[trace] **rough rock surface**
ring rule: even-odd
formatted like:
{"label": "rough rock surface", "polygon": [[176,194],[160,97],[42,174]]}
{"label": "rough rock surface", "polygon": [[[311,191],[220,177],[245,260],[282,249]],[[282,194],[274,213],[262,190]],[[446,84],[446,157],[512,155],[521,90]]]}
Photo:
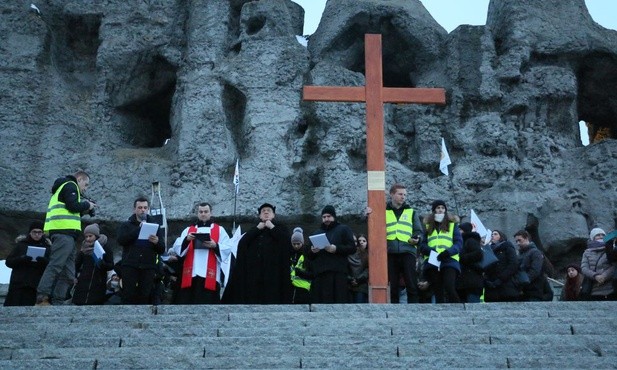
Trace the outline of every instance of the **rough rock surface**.
{"label": "rough rock surface", "polygon": [[[304,84],[360,86],[364,84],[364,33],[383,34],[384,84],[393,87],[446,87],[446,106],[392,105],[385,106],[387,186],[396,180],[408,184],[411,204],[424,213],[433,199],[442,198],[462,216],[474,208],[489,228],[505,230],[510,235],[533,219],[551,256],[580,253],[581,241],[594,225],[613,230],[617,219],[616,183],[617,165],[617,90],[617,33],[594,24],[582,0],[491,0],[486,26],[461,26],[448,35],[417,0],[329,0],[320,24],[306,49],[295,39],[302,29],[303,10],[290,0],[162,1],[45,0],[38,3],[40,17],[28,10],[29,2],[19,1],[0,3],[0,121],[2,125],[0,175],[3,212],[45,212],[52,180],[80,168],[92,173],[90,196],[99,203],[98,220],[113,223],[127,218],[136,195],[149,195],[151,181],[160,181],[169,219],[187,219],[195,203],[205,199],[215,204],[215,214],[229,219],[234,207],[232,178],[237,157],[240,161],[241,184],[237,202],[239,216],[251,216],[262,201],[276,202],[279,212],[294,222],[315,214],[328,202],[337,205],[339,214],[357,214],[366,205],[365,142],[364,104],[302,102],[301,91]],[[577,129],[581,119],[593,125],[592,134],[602,128],[609,130],[609,138],[583,148]],[[438,171],[440,136],[445,138],[453,162],[449,179]]]}

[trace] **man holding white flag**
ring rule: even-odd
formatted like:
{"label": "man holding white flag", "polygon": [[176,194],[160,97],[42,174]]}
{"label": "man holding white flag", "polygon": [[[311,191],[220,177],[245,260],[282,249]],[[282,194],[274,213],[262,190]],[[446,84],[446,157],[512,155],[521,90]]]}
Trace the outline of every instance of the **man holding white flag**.
{"label": "man holding white flag", "polygon": [[444,138],[442,138],[441,141],[441,152],[440,159],[439,168],[442,173],[447,176],[449,175],[448,167],[451,163],[451,161],[446,147]]}

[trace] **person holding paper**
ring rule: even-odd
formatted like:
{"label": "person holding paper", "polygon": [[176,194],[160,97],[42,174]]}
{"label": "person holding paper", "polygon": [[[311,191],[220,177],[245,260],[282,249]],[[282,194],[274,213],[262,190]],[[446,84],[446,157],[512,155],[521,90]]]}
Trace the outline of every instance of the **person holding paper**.
{"label": "person holding paper", "polygon": [[85,171],[79,171],[72,175],[56,179],[51,189],[52,195],[48,205],[44,229],[52,241],[52,248],[49,261],[37,288],[37,306],[47,306],[51,304],[61,304],[65,301],[68,290],[72,286],[75,274],[74,270],[75,264],[75,243],[77,238],[81,233],[81,215],[88,213],[92,216],[96,203],[82,199],[82,195],[89,186],[90,177]]}
{"label": "person holding paper", "polygon": [[[37,295],[37,287],[49,260],[51,242],[44,237],[43,228],[44,225],[42,221],[34,221],[30,225],[28,234],[17,237],[15,246],[6,259],[6,266],[12,269],[9,285],[8,292],[4,302],[4,306],[32,306],[36,303]],[[40,252],[44,252],[41,257]],[[37,257],[33,258],[34,255],[38,255]]]}
{"label": "person holding paper", "polygon": [[335,208],[331,205],[326,205],[321,212],[322,218],[322,222],[319,230],[312,235],[325,234],[330,244],[321,249],[312,245],[307,249],[306,254],[311,263],[315,276],[311,286],[312,303],[348,303],[349,299],[347,273],[348,273],[348,256],[354,253],[356,249],[353,232],[347,225],[341,224],[336,220],[336,213]]}
{"label": "person holding paper", "polygon": [[459,260],[459,254],[461,250],[463,241],[458,225],[459,220],[458,216],[448,214],[446,203],[442,200],[435,200],[431,206],[432,213],[425,217],[424,221],[426,229],[426,233],[421,242],[420,246],[420,250],[424,258],[424,272],[434,292],[436,303],[459,303],[460,299],[456,290],[456,279],[461,270]]}
{"label": "person holding paper", "polygon": [[264,203],[258,208],[259,218],[259,223],[247,231],[239,241],[236,264],[229,285],[225,290],[229,290],[235,304],[286,304],[291,303],[291,291],[290,260],[291,248],[290,244],[291,236],[287,228],[275,220],[276,207],[269,203]]}
{"label": "person holding paper", "polygon": [[184,229],[174,244],[174,251],[179,258],[180,274],[180,285],[176,295],[175,303],[182,304],[220,304],[221,274],[221,261],[227,258],[231,252],[230,238],[225,229],[211,220],[212,214],[212,208],[209,203],[203,202],[197,205],[197,221]]}
{"label": "person holding paper", "polygon": [[78,305],[100,305],[106,302],[107,278],[107,272],[114,268],[113,252],[107,244],[107,236],[100,233],[100,228],[98,224],[94,223],[84,228],[84,240],[76,257],[76,281],[74,293],[72,299],[73,304]]}
{"label": "person holding paper", "polygon": [[149,208],[149,200],[144,197],[139,197],[134,202],[133,213],[126,222],[120,225],[117,235],[117,241],[123,247],[122,260],[122,270],[121,274],[123,285],[123,304],[149,304],[152,291],[154,286],[158,263],[159,255],[163,254],[165,250],[163,230],[156,227],[156,234],[152,233],[144,239],[140,239],[140,233],[142,226],[150,228],[156,221],[148,214]]}

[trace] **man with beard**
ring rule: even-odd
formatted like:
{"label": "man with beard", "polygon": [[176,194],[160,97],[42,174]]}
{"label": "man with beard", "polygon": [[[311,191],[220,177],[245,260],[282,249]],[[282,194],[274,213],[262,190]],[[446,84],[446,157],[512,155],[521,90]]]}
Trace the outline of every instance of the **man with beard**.
{"label": "man with beard", "polygon": [[244,236],[239,240],[236,264],[231,278],[230,285],[227,289],[231,290],[234,303],[241,304],[290,304],[291,291],[290,268],[289,264],[291,251],[290,242],[291,235],[285,226],[275,221],[275,215],[276,207],[268,203],[264,203],[258,208],[259,222],[256,226],[248,230]]}
{"label": "man with beard", "polygon": [[230,238],[224,228],[211,221],[211,204],[203,202],[197,206],[197,215],[198,219],[196,223],[184,229],[174,246],[175,253],[181,257],[179,265],[182,266],[181,273],[181,281],[175,303],[182,304],[220,304],[221,274],[220,264],[222,260],[226,259],[231,251],[229,243]]}
{"label": "man with beard", "polygon": [[311,260],[311,264],[315,277],[311,285],[312,302],[317,303],[348,303],[348,286],[347,282],[348,264],[348,255],[355,253],[355,244],[352,230],[346,225],[341,224],[336,221],[336,213],[333,206],[327,204],[322,211],[322,223],[320,229],[312,235],[315,235],[324,233],[330,243],[322,249],[312,246],[307,253],[308,258]]}

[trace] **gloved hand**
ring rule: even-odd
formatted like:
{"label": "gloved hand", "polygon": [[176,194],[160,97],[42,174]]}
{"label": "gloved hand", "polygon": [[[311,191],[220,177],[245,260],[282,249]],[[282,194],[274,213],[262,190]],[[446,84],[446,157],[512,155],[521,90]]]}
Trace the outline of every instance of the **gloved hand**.
{"label": "gloved hand", "polygon": [[38,256],[37,258],[36,256],[36,261],[42,263],[48,263],[48,259],[42,256]]}
{"label": "gloved hand", "polygon": [[30,256],[26,255],[25,254],[22,258],[24,262],[30,262],[34,259]]}
{"label": "gloved hand", "polygon": [[437,260],[441,262],[445,262],[450,256],[448,252],[447,251],[443,251],[437,256]]}

